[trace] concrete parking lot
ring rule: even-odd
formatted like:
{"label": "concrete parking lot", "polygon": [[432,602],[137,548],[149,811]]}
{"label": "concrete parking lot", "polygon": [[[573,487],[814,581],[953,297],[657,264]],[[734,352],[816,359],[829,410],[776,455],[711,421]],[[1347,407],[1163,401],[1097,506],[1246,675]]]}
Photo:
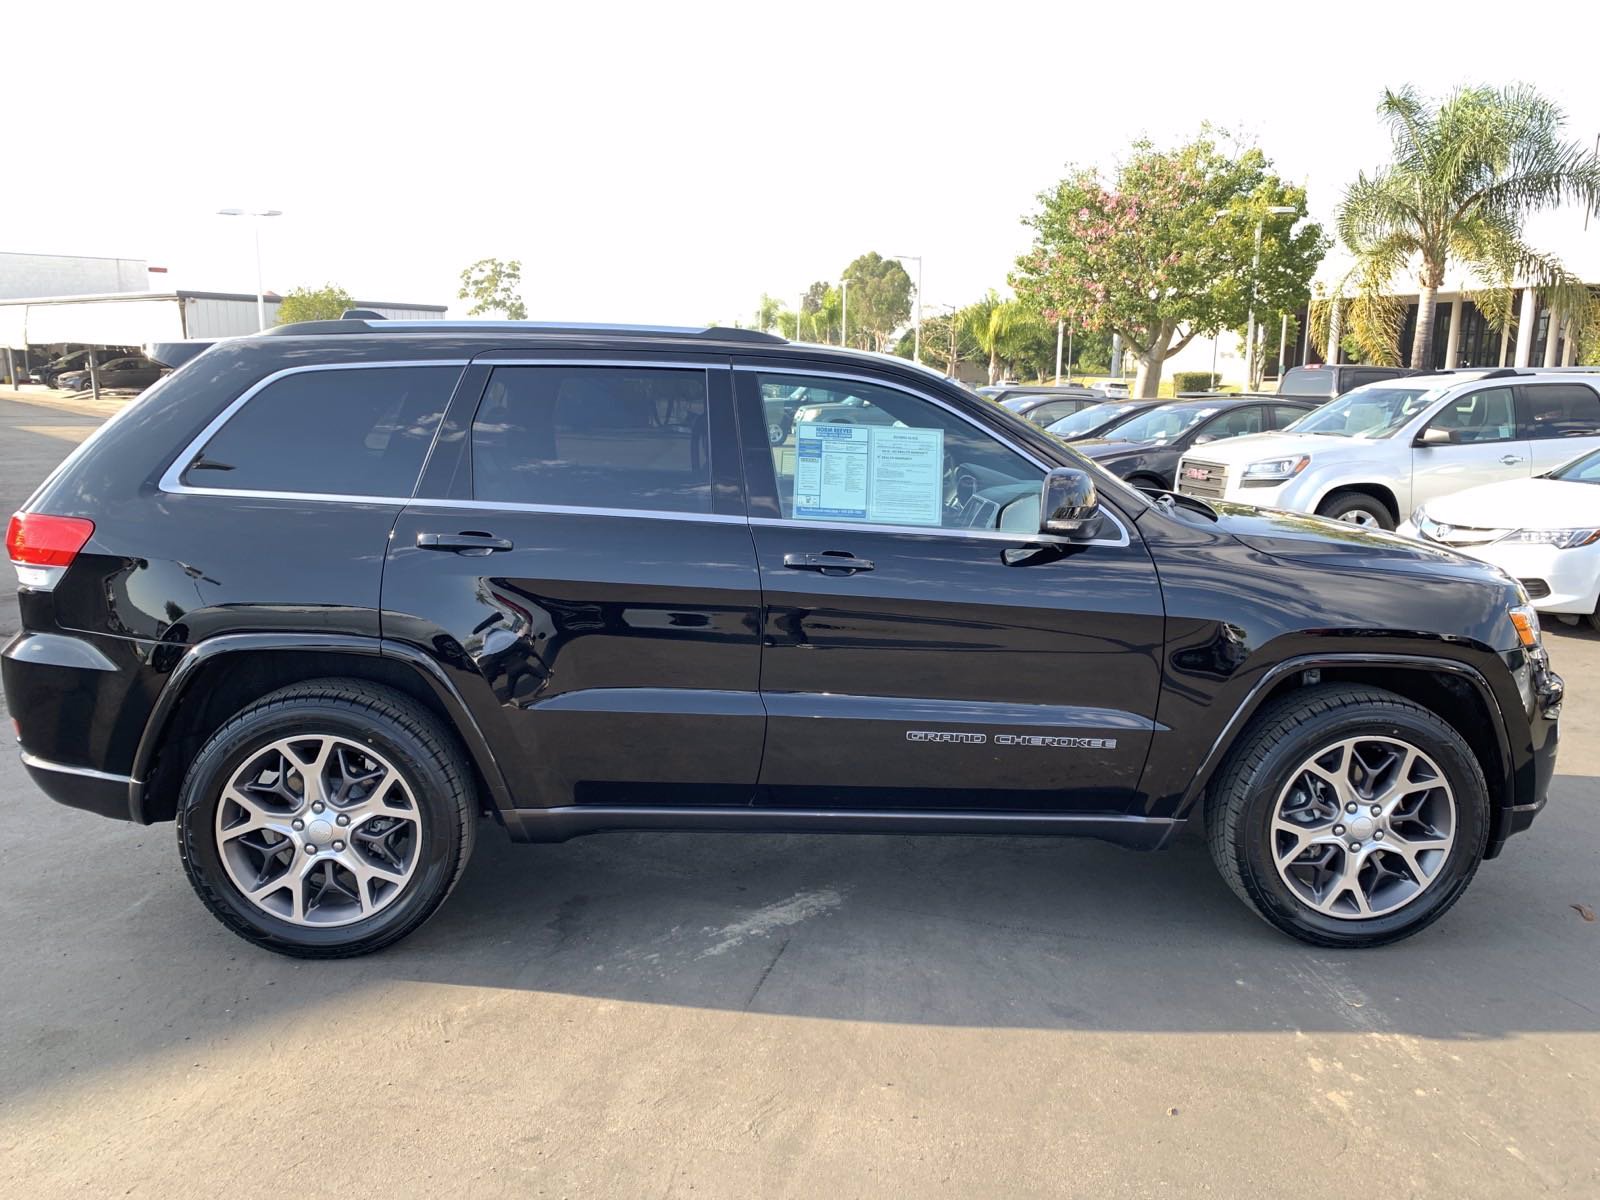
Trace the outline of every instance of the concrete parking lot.
{"label": "concrete parking lot", "polygon": [[[181,875],[171,827],[134,828],[56,806],[35,790],[10,751],[0,765],[0,1194],[216,1196],[375,1194],[697,1196],[1596,1196],[1600,1187],[1600,637],[1556,624],[1548,640],[1570,688],[1560,767],[1548,810],[1435,926],[1409,943],[1354,955],[1315,950],[1278,936],[1227,892],[1197,839],[1145,857],[1092,843],[1001,838],[606,835],[548,847],[513,847],[488,823],[462,885],[437,918],[398,947],[363,961],[304,964],[252,949],[208,917]],[[0,399],[0,501],[12,506],[99,418]],[[16,625],[9,585],[0,589],[0,635]]]}

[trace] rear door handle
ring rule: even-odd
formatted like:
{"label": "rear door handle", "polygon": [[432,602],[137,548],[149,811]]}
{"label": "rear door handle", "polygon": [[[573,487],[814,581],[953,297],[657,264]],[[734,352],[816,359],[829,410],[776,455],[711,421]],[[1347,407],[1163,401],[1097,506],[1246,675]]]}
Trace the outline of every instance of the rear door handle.
{"label": "rear door handle", "polygon": [[1505,465],[1515,465],[1524,461],[1523,457],[1507,454],[1500,457],[1500,462]]}
{"label": "rear door handle", "polygon": [[791,569],[808,570],[830,575],[849,575],[874,569],[874,563],[870,560],[859,558],[844,552],[826,552],[818,554],[798,553],[785,554],[784,566]]}
{"label": "rear door handle", "polygon": [[486,556],[495,552],[512,550],[514,546],[511,540],[479,532],[461,532],[452,534],[432,533],[418,533],[416,543],[419,549],[453,552],[466,556]]}

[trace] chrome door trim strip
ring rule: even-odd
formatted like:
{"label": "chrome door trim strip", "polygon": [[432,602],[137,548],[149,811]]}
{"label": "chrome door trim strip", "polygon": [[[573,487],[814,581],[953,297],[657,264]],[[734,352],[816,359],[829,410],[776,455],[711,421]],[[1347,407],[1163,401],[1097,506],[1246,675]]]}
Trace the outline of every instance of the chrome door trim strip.
{"label": "chrome door trim strip", "polygon": [[564,515],[618,517],[709,523],[746,525],[749,521],[743,515],[647,510],[464,499],[437,499],[425,497],[415,497],[401,502],[415,509],[433,508],[536,513]]}
{"label": "chrome door trim strip", "polygon": [[35,769],[77,776],[115,783],[126,786],[136,782],[131,776],[112,774],[84,767],[59,763],[41,758],[23,750],[21,754],[21,759],[25,766]]}

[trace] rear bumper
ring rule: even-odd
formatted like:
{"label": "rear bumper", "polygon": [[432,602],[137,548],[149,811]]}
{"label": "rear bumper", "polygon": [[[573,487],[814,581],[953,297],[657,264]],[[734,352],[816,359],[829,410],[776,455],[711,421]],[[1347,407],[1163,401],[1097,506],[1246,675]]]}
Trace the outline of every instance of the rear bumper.
{"label": "rear bumper", "polygon": [[131,802],[136,782],[130,777],[95,771],[87,768],[52,762],[32,755],[24,751],[21,756],[24,765],[32,779],[47,796],[59,803],[121,820],[131,820]]}

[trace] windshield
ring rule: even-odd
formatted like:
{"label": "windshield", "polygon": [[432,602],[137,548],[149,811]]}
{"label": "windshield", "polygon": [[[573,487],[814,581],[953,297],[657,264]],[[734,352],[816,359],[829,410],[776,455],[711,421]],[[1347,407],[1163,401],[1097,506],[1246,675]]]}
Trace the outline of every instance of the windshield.
{"label": "windshield", "polygon": [[1169,442],[1219,411],[1219,407],[1187,404],[1171,404],[1151,409],[1112,427],[1102,435],[1109,439],[1134,442]]}
{"label": "windshield", "polygon": [[1596,451],[1573,461],[1550,473],[1549,478],[1571,482],[1600,484],[1600,451]]}
{"label": "windshield", "polygon": [[1382,438],[1390,436],[1439,396],[1440,392],[1373,384],[1356,389],[1309,414],[1287,427],[1287,432],[1357,438]]}
{"label": "windshield", "polygon": [[1066,438],[1082,436],[1103,426],[1122,419],[1127,415],[1139,410],[1142,406],[1132,403],[1101,403],[1080,410],[1049,425],[1048,432]]}

